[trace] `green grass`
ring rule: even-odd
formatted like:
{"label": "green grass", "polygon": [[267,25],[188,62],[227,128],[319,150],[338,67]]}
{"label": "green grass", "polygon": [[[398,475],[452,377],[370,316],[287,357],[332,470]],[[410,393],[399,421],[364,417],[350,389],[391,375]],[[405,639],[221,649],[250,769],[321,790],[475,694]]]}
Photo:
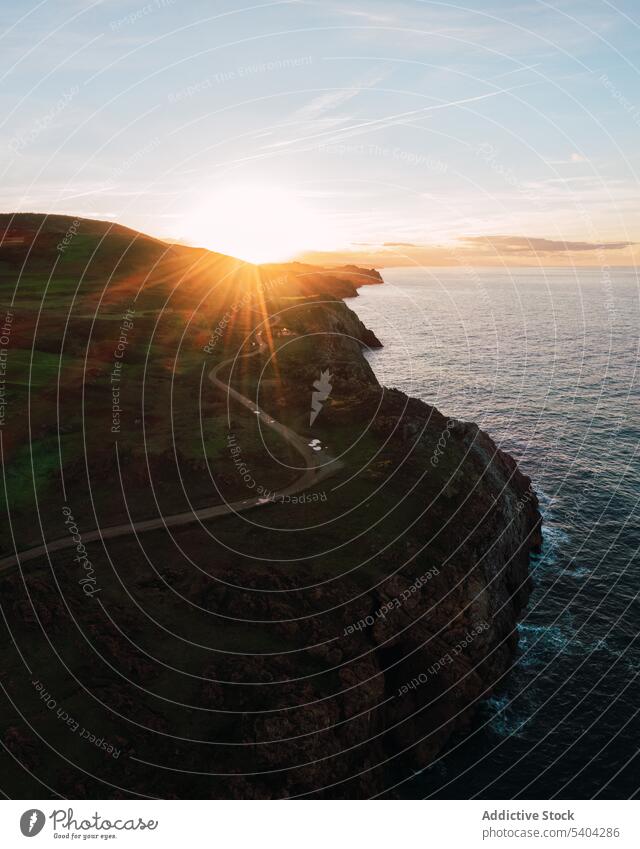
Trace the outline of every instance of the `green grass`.
{"label": "green grass", "polygon": [[[56,385],[60,363],[59,355],[38,350],[34,350],[32,359],[32,351],[23,349],[9,350],[7,365],[7,373],[6,378],[9,385],[24,387],[29,387],[33,390]],[[68,358],[63,357],[63,363],[68,365]]]}
{"label": "green grass", "polygon": [[[40,502],[51,480],[52,474],[59,468],[58,441],[56,437],[47,437],[24,445],[17,450],[5,470],[5,475],[9,504],[12,513],[18,513],[26,508],[32,508],[34,500],[34,487]],[[6,509],[3,488],[2,499]],[[63,437],[67,442],[69,437]]]}

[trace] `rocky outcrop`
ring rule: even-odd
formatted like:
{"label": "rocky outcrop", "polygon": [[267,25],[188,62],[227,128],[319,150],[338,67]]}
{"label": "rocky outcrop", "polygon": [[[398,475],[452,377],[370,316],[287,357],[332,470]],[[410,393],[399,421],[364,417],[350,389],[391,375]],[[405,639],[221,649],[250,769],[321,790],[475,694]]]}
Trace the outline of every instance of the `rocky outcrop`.
{"label": "rocky outcrop", "polygon": [[[244,654],[218,652],[201,670],[193,701],[208,713],[199,728],[199,736],[216,740],[214,771],[227,777],[207,776],[207,752],[200,746],[181,747],[179,758],[186,775],[169,782],[179,795],[245,798],[317,797],[324,798],[364,798],[389,791],[398,779],[430,764],[454,736],[470,728],[477,708],[509,674],[517,652],[517,622],[530,594],[529,555],[541,545],[539,505],[530,481],[478,426],[445,418],[437,409],[394,390],[382,390],[363,356],[359,322],[345,305],[306,308],[291,324],[314,334],[314,364],[309,374],[300,363],[292,375],[284,364],[282,377],[291,383],[290,404],[303,394],[314,369],[331,366],[335,391],[324,413],[326,434],[360,421],[372,423],[362,431],[376,441],[375,454],[360,472],[360,490],[369,494],[350,519],[342,518],[333,545],[348,545],[349,553],[322,554],[312,566],[303,555],[328,548],[325,530],[309,530],[287,549],[293,560],[284,564],[268,559],[281,549],[267,534],[257,548],[263,558],[212,566],[212,575],[193,578],[180,590],[192,601],[242,623]],[[155,741],[157,761],[169,762],[176,753]],[[337,494],[339,513],[346,516],[355,505],[351,498]],[[334,334],[337,321],[350,331]],[[318,523],[317,512],[306,517]]]}
{"label": "rocky outcrop", "polygon": [[[234,684],[204,684],[201,693],[206,706],[230,710],[243,719],[233,725],[233,742],[243,744],[243,766],[262,774],[233,779],[212,789],[212,795],[263,797],[310,795],[322,797],[366,797],[385,791],[394,777],[430,764],[454,735],[469,728],[479,702],[489,696],[509,672],[517,649],[517,621],[530,593],[529,553],[540,545],[540,516],[530,482],[517,468],[515,462],[474,425],[447,420],[434,409],[396,392],[384,393],[379,422],[394,445],[380,462],[429,464],[444,431],[456,473],[440,475],[426,487],[418,483],[413,493],[415,524],[386,552],[374,530],[361,542],[363,564],[372,553],[379,580],[352,576],[333,581],[330,567],[315,576],[319,586],[311,593],[296,590],[298,576],[271,568],[251,569],[251,586],[272,591],[250,602],[251,592],[238,594],[221,586],[233,580],[232,572],[220,574],[215,588],[203,582],[194,594],[204,594],[210,607],[279,624],[273,629],[292,650],[274,657],[250,657],[240,665],[232,658],[221,658],[206,669],[207,677]],[[232,772],[233,759],[223,748],[218,753]],[[259,688],[242,685],[248,680],[261,683]]]}
{"label": "rocky outcrop", "polygon": [[[107,441],[112,407],[107,370],[102,385],[82,385],[83,371],[62,373],[62,418],[55,414],[56,393],[40,393],[35,428],[63,418],[65,425],[64,468],[67,493],[81,531],[113,523],[125,491],[129,510],[145,503],[166,515],[187,510],[227,479],[247,498],[244,479],[272,486],[274,449],[282,451],[283,467],[298,475],[300,455],[259,441],[247,409],[229,408],[202,379],[215,362],[249,349],[258,319],[278,356],[238,357],[237,379],[245,394],[297,433],[319,439],[342,464],[304,500],[270,504],[240,516],[88,544],[91,563],[100,582],[100,604],[91,604],[79,584],[78,566],[64,549],[1,578],[4,622],[3,681],[17,708],[7,702],[2,712],[0,765],[13,794],[33,799],[44,790],[73,798],[143,795],[180,798],[367,797],[391,790],[412,769],[425,767],[472,721],[477,707],[509,673],[516,655],[518,618],[530,595],[529,554],[540,545],[540,513],[530,481],[478,426],[446,418],[434,407],[380,386],[365,356],[381,342],[343,302],[361,286],[381,282],[378,273],[351,267],[324,269],[299,264],[246,269],[243,263],[213,255],[173,246],[168,262],[147,280],[161,247],[152,240],[132,259],[127,251],[104,330],[105,339],[141,284],[139,318],[126,365],[153,343],[158,354],[154,382],[145,395],[145,435],[137,424],[144,369],[127,370],[134,425],[118,437],[118,454]],[[106,241],[101,261],[94,262],[74,336],[80,341],[111,272],[115,241]],[[49,540],[61,536],[59,481],[52,473],[38,514]],[[103,238],[90,224],[65,257],[67,275]],[[66,319],[66,310],[48,315],[40,347],[56,352]],[[330,373],[331,388],[310,431],[310,393],[321,372]],[[112,758],[65,725],[58,708],[120,752]],[[14,646],[26,647],[29,665],[57,705],[53,710],[38,696]],[[188,280],[168,316],[164,336],[156,320],[176,279]],[[168,409],[182,415],[168,452],[158,438]],[[56,219],[44,234],[51,253],[73,222]],[[181,339],[199,297],[205,306],[189,343]],[[31,349],[24,320],[11,343]],[[88,447],[85,439],[84,418],[102,436]],[[177,370],[173,356],[177,339],[187,351]],[[232,426],[240,457],[228,451],[227,434]],[[217,327],[220,341],[206,356],[203,348]],[[89,467],[93,470],[91,500],[82,488]],[[42,250],[34,259],[44,268],[52,257]]]}
{"label": "rocky outcrop", "polygon": [[[541,545],[541,522],[536,495],[513,459],[475,425],[446,418],[439,411],[396,390],[381,390],[362,353],[366,330],[345,304],[304,309],[289,322],[299,331],[315,334],[313,367],[298,363],[295,373],[282,376],[292,382],[291,405],[318,369],[331,368],[334,390],[327,412],[326,432],[347,421],[367,421],[381,447],[360,475],[381,489],[376,498],[389,510],[401,514],[399,539],[392,538],[394,523],[372,524],[358,544],[358,573],[335,577],[335,569],[326,564],[313,574],[318,586],[311,593],[299,591],[298,570],[251,567],[250,585],[271,591],[259,597],[220,588],[233,581],[231,570],[214,587],[202,584],[194,594],[205,594],[212,608],[275,623],[274,630],[289,650],[273,658],[253,657],[241,668],[230,658],[217,660],[207,671],[210,678],[233,681],[235,685],[205,684],[201,695],[209,706],[229,708],[244,718],[234,726],[235,742],[244,744],[245,765],[259,774],[215,786],[214,794],[259,797],[309,795],[325,797],[365,797],[384,791],[396,776],[430,764],[452,737],[470,727],[479,702],[488,697],[508,674],[516,657],[518,620],[530,594],[529,555]],[[242,684],[249,679],[261,682],[259,690]],[[317,540],[307,535],[306,544],[312,550]]]}

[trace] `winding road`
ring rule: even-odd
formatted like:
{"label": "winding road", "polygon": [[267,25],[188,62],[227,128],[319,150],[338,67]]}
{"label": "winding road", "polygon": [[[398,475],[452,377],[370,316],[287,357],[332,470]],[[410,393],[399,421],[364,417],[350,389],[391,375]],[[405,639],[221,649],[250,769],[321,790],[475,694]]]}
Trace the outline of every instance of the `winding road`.
{"label": "winding road", "polygon": [[[156,518],[95,529],[81,534],[83,544],[166,528],[176,527],[242,512],[272,503],[305,490],[336,472],[343,465],[322,451],[313,450],[305,439],[286,426],[276,421],[256,404],[219,378],[218,373],[224,368],[240,359],[261,355],[267,347],[262,340],[262,334],[258,333],[258,347],[255,351],[221,362],[211,370],[208,376],[213,385],[220,389],[256,416],[263,424],[276,432],[302,456],[307,467],[302,476],[283,489],[273,493],[270,498],[254,497],[224,504]],[[0,559],[0,573],[9,571],[21,564],[60,550],[76,547],[77,542],[68,534],[63,537]]]}

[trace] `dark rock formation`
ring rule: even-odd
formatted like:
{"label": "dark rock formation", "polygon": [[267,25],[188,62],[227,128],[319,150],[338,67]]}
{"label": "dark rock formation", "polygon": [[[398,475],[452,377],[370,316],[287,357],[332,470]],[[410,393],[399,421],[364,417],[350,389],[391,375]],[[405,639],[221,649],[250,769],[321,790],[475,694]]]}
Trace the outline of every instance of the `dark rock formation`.
{"label": "dark rock formation", "polygon": [[[140,236],[138,254],[120,259],[128,234],[93,221],[74,230],[56,291],[63,307],[41,316],[39,299],[18,317],[11,345],[29,352],[38,316],[38,350],[58,352],[75,280],[105,235],[99,261],[92,260],[72,334],[80,350],[65,351],[58,416],[54,383],[27,400],[18,395],[3,450],[18,471],[9,475],[13,525],[4,537],[20,550],[64,533],[58,445],[50,423],[64,421],[63,459],[67,496],[81,533],[121,521],[142,506],[169,515],[185,511],[230,482],[234,497],[249,497],[225,442],[231,426],[251,479],[273,486],[274,449],[292,462],[288,472],[297,477],[301,457],[284,445],[263,447],[247,408],[227,408],[205,378],[212,364],[249,349],[257,319],[278,355],[240,358],[234,385],[299,434],[317,438],[343,465],[306,495],[317,500],[270,504],[242,515],[86,545],[100,588],[99,603],[83,594],[73,550],[61,550],[2,577],[3,629],[0,663],[8,699],[0,715],[0,765],[9,795],[30,799],[49,794],[93,798],[139,795],[174,798],[365,797],[388,791],[415,768],[427,766],[456,734],[469,728],[478,704],[508,675],[517,651],[517,621],[530,593],[529,554],[540,545],[540,513],[530,481],[478,426],[445,418],[436,408],[379,385],[365,354],[381,344],[342,300],[364,285],[382,282],[377,272],[349,267],[326,269],[303,265],[250,267],[231,259],[173,245],[152,276],[146,276],[168,247]],[[141,286],[139,313],[127,358],[125,413],[117,454],[110,436],[111,402],[109,379],[117,320]],[[47,267],[74,220],[55,219],[38,234],[32,273]],[[4,258],[12,275],[28,249],[15,229],[39,230],[43,217],[5,218],[15,241]],[[31,433],[42,433],[37,529],[31,482],[33,467],[21,410],[31,415]],[[322,371],[330,372],[331,391],[310,431],[310,390]],[[98,330],[88,321],[102,300],[116,258],[119,276],[106,297],[110,311]],[[103,383],[86,382],[84,352],[89,330],[99,338],[90,358]],[[117,758],[72,729],[75,723],[119,751]],[[25,671],[25,657],[33,676],[56,705],[49,708]],[[211,355],[203,349],[216,326],[224,330]],[[156,354],[147,371],[135,366],[150,349]],[[177,280],[186,282],[172,298],[169,313],[165,303]]]}

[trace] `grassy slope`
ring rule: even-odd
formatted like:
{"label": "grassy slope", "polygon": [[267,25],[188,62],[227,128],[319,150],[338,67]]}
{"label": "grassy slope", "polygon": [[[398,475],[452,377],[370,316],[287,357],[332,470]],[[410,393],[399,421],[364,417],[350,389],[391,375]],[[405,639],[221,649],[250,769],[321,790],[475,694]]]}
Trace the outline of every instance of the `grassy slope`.
{"label": "grassy slope", "polygon": [[[345,625],[367,615],[383,598],[376,585],[402,569],[408,581],[452,557],[450,569],[424,591],[425,605],[455,588],[441,615],[454,625],[464,604],[463,577],[481,555],[480,541],[472,540],[462,553],[455,548],[486,509],[492,523],[501,510],[477,463],[465,460],[468,445],[462,437],[451,438],[436,473],[428,461],[447,421],[434,409],[413,403],[407,417],[404,396],[381,391],[350,336],[363,333],[343,304],[334,301],[325,273],[300,278],[281,266],[260,271],[232,259],[120,233],[109,235],[95,223],[84,224],[61,258],[56,248],[66,222],[57,220],[28,251],[18,246],[0,250],[0,284],[6,309],[15,290],[15,321],[6,359],[11,401],[2,438],[13,531],[18,549],[41,541],[35,508],[49,539],[63,535],[60,452],[69,505],[81,529],[123,521],[127,506],[136,517],[156,514],[155,496],[164,515],[218,499],[206,464],[226,498],[247,494],[225,447],[229,415],[246,463],[273,489],[297,475],[285,463],[300,461],[272,436],[265,448],[253,418],[244,410],[230,409],[206,381],[206,370],[237,351],[260,315],[260,298],[246,299],[258,280],[279,279],[266,307],[269,313],[284,310],[298,337],[276,341],[277,356],[270,361],[245,360],[233,375],[234,384],[300,433],[320,438],[336,456],[346,451],[345,469],[323,485],[326,502],[270,506],[244,516],[145,535],[142,545],[133,537],[89,546],[105,613],[89,602],[78,587],[78,567],[65,551],[26,571],[24,588],[17,577],[1,584],[7,620],[0,658],[4,682],[30,725],[84,769],[140,793],[196,796],[227,792],[204,777],[173,781],[127,758],[115,763],[70,733],[37,699],[12,644],[20,644],[30,667],[72,715],[131,754],[206,772],[211,766],[269,768],[261,753],[216,749],[215,758],[171,737],[215,741],[278,736],[267,727],[255,732],[245,718],[234,721],[217,710],[232,702],[240,714],[279,698],[302,704],[376,672],[359,666],[320,673],[363,648],[352,641],[336,642],[338,654],[303,647],[333,643]],[[5,743],[53,786],[72,796],[111,794],[100,781],[69,770],[67,762],[45,750],[15,711],[6,706],[1,718]],[[121,432],[117,436],[121,482],[111,426],[111,370],[123,315],[135,303],[135,315],[123,361]],[[323,368],[332,369],[334,389],[312,431],[309,427],[310,388]],[[316,679],[278,691],[216,685],[216,680],[297,678],[316,673]],[[15,795],[48,792],[0,752],[0,764]],[[363,687],[365,712],[384,698],[384,693]],[[207,354],[202,350],[222,320],[225,337]],[[311,714],[301,720],[323,728],[336,717]],[[292,759],[312,760],[318,753],[301,745]],[[272,659],[238,657],[237,653],[284,653]],[[322,295],[309,291],[310,279],[322,279]],[[473,505],[457,511],[478,485]],[[353,283],[338,274],[339,291]],[[358,701],[338,709],[356,712]],[[273,463],[267,448],[286,465]],[[325,613],[340,604],[340,616]],[[387,598],[398,593],[391,580]],[[295,589],[318,584],[310,593]]]}

